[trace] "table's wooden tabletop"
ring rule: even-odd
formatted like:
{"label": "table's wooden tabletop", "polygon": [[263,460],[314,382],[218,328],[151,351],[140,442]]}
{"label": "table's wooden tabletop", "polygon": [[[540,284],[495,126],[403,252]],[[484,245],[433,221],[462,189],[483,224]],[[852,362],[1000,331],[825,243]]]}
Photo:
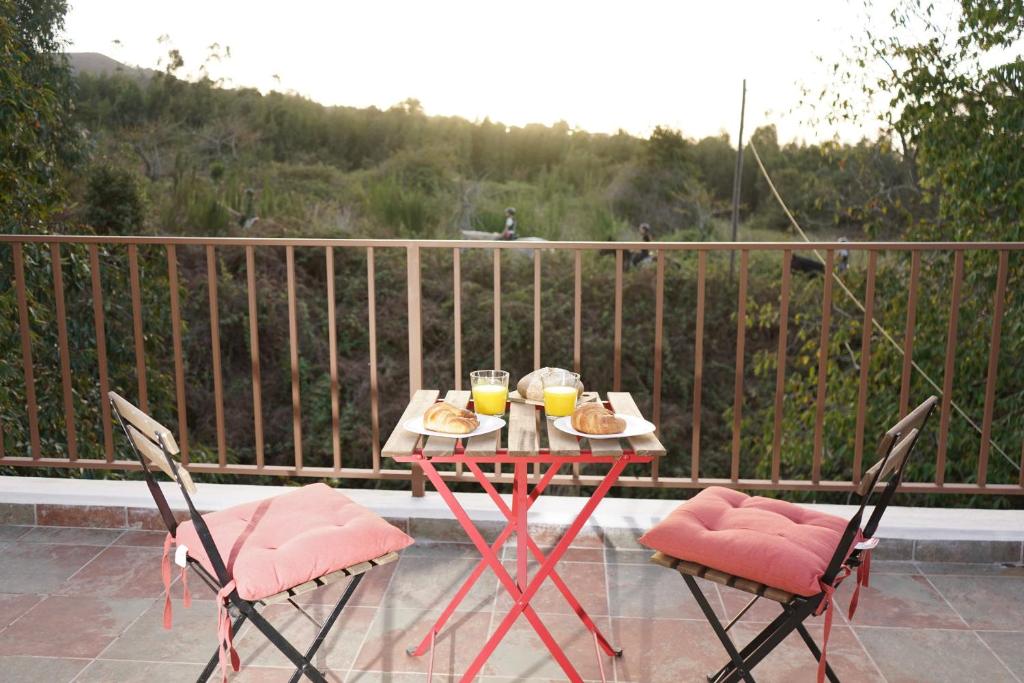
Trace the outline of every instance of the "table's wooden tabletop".
{"label": "table's wooden tabletop", "polygon": [[[508,424],[504,429],[488,434],[471,438],[464,444],[465,454],[471,457],[494,456],[503,444],[509,456],[536,456],[545,448],[554,456],[572,456],[580,454],[581,448],[597,455],[615,456],[631,450],[635,455],[660,457],[666,454],[665,448],[653,433],[624,439],[578,439],[555,428],[552,420],[544,419],[543,410],[532,405],[514,402],[509,404]],[[382,450],[384,457],[399,458],[411,456],[423,439],[422,452],[425,457],[441,457],[453,455],[458,439],[432,436],[425,437],[406,430],[402,425],[407,421],[421,416],[440,395],[439,390],[421,390],[416,392]],[[632,396],[627,392],[607,392],[606,399],[615,413],[642,416]],[[470,400],[470,391],[451,391],[446,393],[445,400],[454,405],[465,408]]]}

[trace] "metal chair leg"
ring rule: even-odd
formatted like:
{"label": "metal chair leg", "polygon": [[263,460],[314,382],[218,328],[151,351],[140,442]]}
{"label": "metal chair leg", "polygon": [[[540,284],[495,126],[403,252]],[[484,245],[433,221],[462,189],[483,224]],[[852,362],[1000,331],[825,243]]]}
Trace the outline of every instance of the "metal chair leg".
{"label": "metal chair leg", "polygon": [[[316,653],[323,643],[328,633],[338,618],[363,577],[363,574],[357,574],[352,578],[343,595],[335,606],[305,654],[305,659],[311,662]],[[297,683],[300,679],[303,673],[301,669],[297,669],[293,676],[289,679],[289,683]]]}
{"label": "metal chair leg", "polygon": [[683,575],[683,578],[711,626],[727,651],[737,671],[741,673],[744,680],[748,683],[754,683],[754,679],[746,669],[744,662],[729,637],[694,578],[688,575]]}

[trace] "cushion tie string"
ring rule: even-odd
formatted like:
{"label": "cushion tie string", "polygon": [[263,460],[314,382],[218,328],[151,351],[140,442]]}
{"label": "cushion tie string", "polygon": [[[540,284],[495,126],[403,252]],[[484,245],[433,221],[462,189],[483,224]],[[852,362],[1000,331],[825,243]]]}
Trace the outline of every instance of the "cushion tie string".
{"label": "cushion tie string", "polygon": [[235,583],[232,579],[217,592],[218,606],[217,610],[218,628],[218,655],[222,677],[222,682],[226,683],[228,678],[227,667],[229,657],[231,667],[236,673],[240,667],[240,661],[238,655],[233,646],[232,639],[232,625],[227,603],[228,597],[235,589]]}
{"label": "cushion tie string", "polygon": [[871,550],[867,549],[861,554],[860,563],[857,568],[857,573],[854,591],[852,595],[848,610],[848,618],[852,619],[856,611],[858,603],[861,586],[869,587],[871,555]]}
{"label": "cushion tie string", "polygon": [[183,589],[183,605],[186,609],[191,607],[191,594],[188,585],[187,575],[188,564],[181,568],[180,576]]}
{"label": "cushion tie string", "polygon": [[825,677],[827,661],[827,649],[833,618],[833,599],[836,588],[851,572],[850,568],[844,565],[839,573],[831,584],[819,582],[820,587],[824,593],[824,597],[815,612],[815,617],[825,613],[823,639],[817,673],[817,683],[823,683]]}
{"label": "cushion tie string", "polygon": [[163,552],[161,564],[161,572],[164,588],[165,600],[163,614],[163,627],[170,630],[172,626],[172,609],[170,597],[170,589],[171,573],[169,552],[173,537],[169,532],[164,539]]}

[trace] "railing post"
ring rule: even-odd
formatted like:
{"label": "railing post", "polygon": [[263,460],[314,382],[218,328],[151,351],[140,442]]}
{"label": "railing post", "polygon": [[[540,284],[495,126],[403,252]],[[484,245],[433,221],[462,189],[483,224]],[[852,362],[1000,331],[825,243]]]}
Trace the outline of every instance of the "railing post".
{"label": "railing post", "polygon": [[[421,317],[421,282],[420,251],[418,245],[409,245],[407,249],[407,286],[409,375],[410,397],[422,387],[422,340]],[[423,471],[418,465],[412,465],[412,496],[421,498],[425,493],[425,487]]]}

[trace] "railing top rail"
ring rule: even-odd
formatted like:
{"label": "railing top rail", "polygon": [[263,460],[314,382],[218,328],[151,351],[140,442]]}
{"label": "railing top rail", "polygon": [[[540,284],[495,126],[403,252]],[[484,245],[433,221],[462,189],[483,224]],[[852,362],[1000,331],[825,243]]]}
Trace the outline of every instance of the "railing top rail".
{"label": "railing top rail", "polygon": [[0,236],[0,243],[148,244],[152,245],[213,246],[244,247],[248,246],[365,248],[369,247],[402,249],[412,247],[445,249],[458,248],[481,249],[525,249],[590,250],[609,249],[687,251],[725,251],[742,250],[759,251],[806,250],[919,251],[1024,250],[1024,242],[829,242],[668,242],[544,241],[385,239],[197,237],[171,236],[130,236],[10,234]]}

